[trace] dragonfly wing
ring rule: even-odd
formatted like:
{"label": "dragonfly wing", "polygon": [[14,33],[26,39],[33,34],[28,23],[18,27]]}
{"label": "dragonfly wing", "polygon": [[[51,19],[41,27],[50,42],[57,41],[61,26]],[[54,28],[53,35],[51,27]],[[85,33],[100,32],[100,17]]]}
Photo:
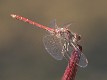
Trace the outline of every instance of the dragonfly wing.
{"label": "dragonfly wing", "polygon": [[54,28],[58,28],[57,24],[56,23],[56,19],[52,19],[54,20],[50,21],[50,27],[56,29]]}
{"label": "dragonfly wing", "polygon": [[76,63],[77,65],[84,68],[85,67],[88,65],[88,61],[86,57],[80,50],[78,47],[78,46],[71,42],[71,43],[75,50],[77,50],[78,54],[80,58],[79,57],[79,62]]}
{"label": "dragonfly wing", "polygon": [[60,26],[64,28],[68,28],[73,24],[71,22],[61,25]]}
{"label": "dragonfly wing", "polygon": [[79,63],[77,63],[77,65],[84,68],[85,67],[88,65],[88,61],[85,55],[81,52],[82,53],[79,53],[80,56]]}
{"label": "dragonfly wing", "polygon": [[63,59],[63,55],[62,52],[63,46],[60,39],[58,38],[54,35],[48,35],[44,37],[43,40],[43,41],[45,48],[50,55],[57,60],[62,60]]}

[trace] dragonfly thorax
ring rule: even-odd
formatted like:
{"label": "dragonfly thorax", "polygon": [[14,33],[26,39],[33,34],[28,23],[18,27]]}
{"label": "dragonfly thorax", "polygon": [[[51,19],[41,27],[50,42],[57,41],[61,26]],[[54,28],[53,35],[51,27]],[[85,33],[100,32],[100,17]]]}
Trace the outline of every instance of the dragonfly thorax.
{"label": "dragonfly thorax", "polygon": [[70,38],[71,33],[70,32],[67,28],[57,28],[59,29],[55,29],[55,34],[57,37],[58,38],[69,40]]}

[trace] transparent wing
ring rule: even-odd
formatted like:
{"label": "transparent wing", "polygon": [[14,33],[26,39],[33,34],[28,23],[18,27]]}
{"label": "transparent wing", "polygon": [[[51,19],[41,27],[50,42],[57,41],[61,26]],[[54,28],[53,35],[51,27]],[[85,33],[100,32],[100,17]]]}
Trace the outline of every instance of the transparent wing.
{"label": "transparent wing", "polygon": [[61,41],[62,40],[58,38],[54,35],[48,35],[44,37],[43,40],[43,41],[45,48],[50,55],[57,60],[62,60],[63,59],[62,48],[63,50],[63,45]]}
{"label": "transparent wing", "polygon": [[54,20],[50,21],[50,27],[53,28],[58,28],[57,24],[56,23],[56,19],[52,19]]}
{"label": "transparent wing", "polygon": [[88,65],[88,61],[86,57],[80,50],[78,47],[79,45],[78,46],[71,42],[71,43],[74,48],[74,49],[78,51],[78,54],[80,58],[78,63],[76,63],[77,65],[84,68],[85,67]]}
{"label": "transparent wing", "polygon": [[85,55],[81,52],[82,53],[78,53],[80,54],[80,59],[78,64],[77,62],[77,65],[84,68],[85,67],[88,65],[88,61]]}
{"label": "transparent wing", "polygon": [[61,25],[60,26],[64,28],[64,27],[67,28],[68,28],[73,24],[71,22]]}

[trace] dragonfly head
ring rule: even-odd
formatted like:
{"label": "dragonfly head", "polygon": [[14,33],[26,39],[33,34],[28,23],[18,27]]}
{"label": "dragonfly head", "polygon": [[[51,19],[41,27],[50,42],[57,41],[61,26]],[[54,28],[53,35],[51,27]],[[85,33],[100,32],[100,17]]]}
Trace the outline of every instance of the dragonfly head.
{"label": "dragonfly head", "polygon": [[78,42],[81,40],[81,35],[80,35],[76,33],[74,33],[74,37],[77,43]]}

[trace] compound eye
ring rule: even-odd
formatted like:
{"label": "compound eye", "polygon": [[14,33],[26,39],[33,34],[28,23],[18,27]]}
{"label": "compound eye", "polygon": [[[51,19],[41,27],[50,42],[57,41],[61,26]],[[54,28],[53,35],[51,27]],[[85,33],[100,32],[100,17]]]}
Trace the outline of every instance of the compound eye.
{"label": "compound eye", "polygon": [[78,40],[81,40],[81,35],[78,35]]}
{"label": "compound eye", "polygon": [[74,35],[74,39],[75,37],[76,41],[80,41],[81,39],[81,35],[75,34]]}

